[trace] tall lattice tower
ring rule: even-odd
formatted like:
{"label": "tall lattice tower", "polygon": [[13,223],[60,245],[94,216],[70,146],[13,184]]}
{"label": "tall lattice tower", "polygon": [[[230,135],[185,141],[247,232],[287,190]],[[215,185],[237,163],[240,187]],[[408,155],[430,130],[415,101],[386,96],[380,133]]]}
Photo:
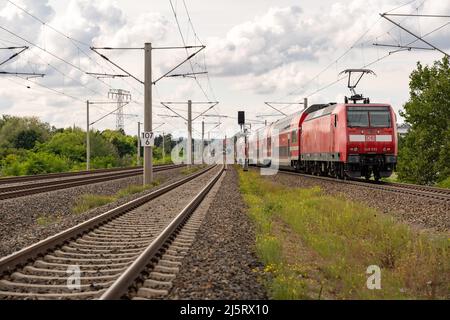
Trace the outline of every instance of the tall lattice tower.
{"label": "tall lattice tower", "polygon": [[116,122],[116,130],[124,130],[124,117],[123,108],[125,103],[130,101],[131,99],[131,93],[128,91],[120,89],[111,89],[108,94],[108,98],[117,100]]}

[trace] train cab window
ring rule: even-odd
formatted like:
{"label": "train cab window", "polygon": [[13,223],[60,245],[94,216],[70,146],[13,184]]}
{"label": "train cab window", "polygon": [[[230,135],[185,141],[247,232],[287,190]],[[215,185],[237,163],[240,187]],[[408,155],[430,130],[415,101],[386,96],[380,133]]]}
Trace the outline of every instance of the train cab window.
{"label": "train cab window", "polygon": [[392,125],[391,116],[389,108],[379,107],[348,107],[347,114],[348,127],[363,127],[386,128],[390,128]]}
{"label": "train cab window", "polygon": [[370,123],[371,127],[384,128],[390,128],[391,126],[391,116],[389,111],[387,110],[382,110],[378,111],[370,111]]}
{"label": "train cab window", "polygon": [[355,110],[349,109],[347,115],[348,127],[369,127],[369,114],[367,111],[359,110]]}
{"label": "train cab window", "polygon": [[337,128],[338,122],[338,116],[336,113],[334,116],[334,127]]}

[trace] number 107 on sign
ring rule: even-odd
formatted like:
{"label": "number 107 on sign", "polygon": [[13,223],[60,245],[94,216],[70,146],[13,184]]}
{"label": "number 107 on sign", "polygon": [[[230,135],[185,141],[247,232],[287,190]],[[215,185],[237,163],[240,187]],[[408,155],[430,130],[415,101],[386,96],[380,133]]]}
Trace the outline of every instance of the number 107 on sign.
{"label": "number 107 on sign", "polygon": [[141,145],[144,147],[153,147],[155,142],[155,140],[153,132],[145,132],[141,133]]}

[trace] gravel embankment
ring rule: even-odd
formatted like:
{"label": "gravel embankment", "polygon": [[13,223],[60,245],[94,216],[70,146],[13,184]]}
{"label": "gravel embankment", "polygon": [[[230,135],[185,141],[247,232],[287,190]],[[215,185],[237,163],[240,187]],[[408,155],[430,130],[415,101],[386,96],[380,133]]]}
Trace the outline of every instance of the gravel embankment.
{"label": "gravel embankment", "polygon": [[411,225],[415,228],[424,229],[431,231],[446,232],[450,232],[450,205],[434,200],[416,196],[372,189],[363,187],[345,184],[337,182],[323,181],[309,177],[294,176],[282,174],[277,174],[279,175],[267,177],[267,179],[291,187],[310,188],[318,185],[326,194],[333,195],[342,195],[344,198],[362,203],[370,207],[376,208],[383,213],[394,216],[397,220]]}
{"label": "gravel embankment", "polygon": [[213,201],[210,206],[194,243],[184,260],[177,276],[173,282],[173,288],[169,295],[168,299],[223,299],[228,300],[267,299],[266,291],[261,283],[257,272],[262,266],[255,255],[255,235],[254,226],[245,212],[245,205],[240,194],[237,173],[230,165],[228,171]]}
{"label": "gravel embankment", "polygon": [[[82,186],[39,194],[13,199],[0,201],[0,257],[5,256],[73,226],[140,196],[146,193],[138,194],[121,199],[117,201],[81,214],[73,214],[72,209],[76,204],[78,199],[85,194],[93,194],[109,196],[130,185],[142,185],[142,176],[138,176],[115,180],[89,185]],[[181,176],[181,169],[174,169],[166,171],[156,172],[155,179],[159,179],[162,183],[160,187],[169,183],[177,179]],[[40,225],[37,220],[43,216],[49,225]]]}

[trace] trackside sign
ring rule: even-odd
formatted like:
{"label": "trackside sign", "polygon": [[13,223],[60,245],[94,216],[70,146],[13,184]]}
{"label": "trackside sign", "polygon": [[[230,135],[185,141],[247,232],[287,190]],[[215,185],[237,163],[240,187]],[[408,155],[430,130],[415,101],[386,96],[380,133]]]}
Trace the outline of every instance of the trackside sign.
{"label": "trackside sign", "polygon": [[155,142],[154,133],[152,132],[145,132],[141,133],[141,145],[144,147],[153,147]]}

